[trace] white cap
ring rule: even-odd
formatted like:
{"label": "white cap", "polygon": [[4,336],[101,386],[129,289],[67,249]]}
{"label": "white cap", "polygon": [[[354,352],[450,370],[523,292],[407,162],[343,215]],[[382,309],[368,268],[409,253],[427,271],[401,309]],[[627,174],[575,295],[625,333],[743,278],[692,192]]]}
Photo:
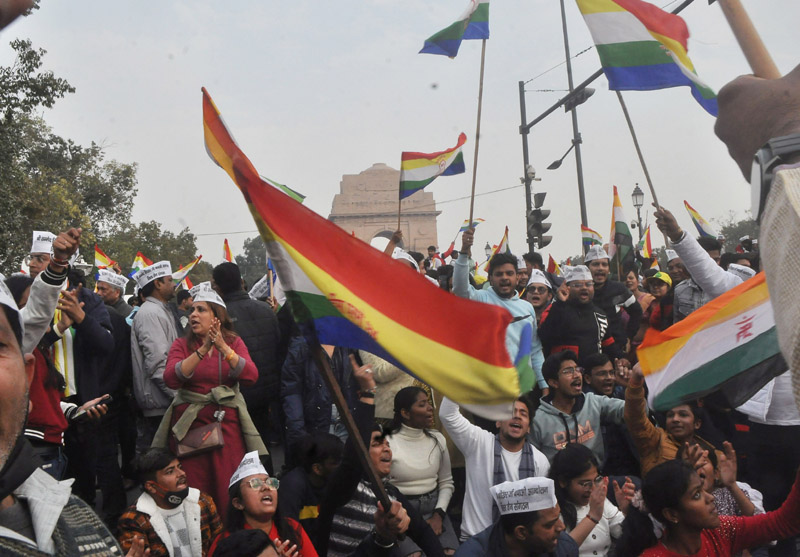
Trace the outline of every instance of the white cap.
{"label": "white cap", "polygon": [[392,254],[392,258],[397,260],[401,260],[405,261],[410,262],[417,272],[419,272],[419,268],[418,264],[414,258],[407,252],[401,248],[396,247]]}
{"label": "white cap", "polygon": [[603,259],[609,259],[609,255],[607,253],[603,248],[602,245],[596,244],[591,246],[584,258],[584,262],[587,263],[594,260]]}
{"label": "white cap", "polygon": [[552,285],[551,284],[545,275],[543,271],[533,268],[531,272],[530,278],[526,286],[530,286],[532,284],[540,284],[552,289]]}
{"label": "white cap", "polygon": [[220,296],[212,287],[210,281],[200,283],[189,290],[190,294],[194,302],[212,302],[222,306],[222,307],[226,307],[226,305]]}
{"label": "white cap", "polygon": [[30,253],[45,253],[52,254],[52,246],[53,242],[56,237],[53,233],[45,231],[33,231],[33,238]]}
{"label": "white cap", "polygon": [[756,272],[752,268],[737,264],[732,263],[728,267],[728,272],[737,276],[743,280],[741,281],[746,281],[755,276]]}
{"label": "white cap", "polygon": [[553,480],[545,477],[531,477],[516,481],[507,481],[491,487],[491,493],[502,515],[530,512],[554,508],[557,504]]}
{"label": "white cap", "polygon": [[667,262],[668,261],[669,262],[675,259],[679,259],[679,256],[675,250],[670,249],[666,249]]}
{"label": "white cap", "polygon": [[583,265],[576,265],[578,266],[570,267],[565,273],[565,282],[568,283],[575,281],[592,281],[592,276],[587,266]]}
{"label": "white cap", "polygon": [[16,318],[20,328],[24,335],[24,323],[17,305],[13,297],[4,280],[0,282],[0,304],[5,306],[12,310]]}
{"label": "white cap", "polygon": [[527,269],[527,266],[525,261],[523,257],[521,256],[516,256],[517,258],[517,270],[523,269]]}
{"label": "white cap", "polygon": [[262,474],[269,475],[260,460],[258,451],[251,451],[253,452],[246,453],[236,470],[230,479],[229,488],[246,477],[258,474]]}
{"label": "white cap", "polygon": [[122,275],[116,273],[112,271],[105,269],[100,269],[98,273],[98,281],[107,283],[115,287],[124,291],[128,282],[128,279]]}
{"label": "white cap", "polygon": [[172,275],[171,265],[169,261],[163,260],[155,263],[138,271],[133,277],[139,287],[142,288],[154,280]]}

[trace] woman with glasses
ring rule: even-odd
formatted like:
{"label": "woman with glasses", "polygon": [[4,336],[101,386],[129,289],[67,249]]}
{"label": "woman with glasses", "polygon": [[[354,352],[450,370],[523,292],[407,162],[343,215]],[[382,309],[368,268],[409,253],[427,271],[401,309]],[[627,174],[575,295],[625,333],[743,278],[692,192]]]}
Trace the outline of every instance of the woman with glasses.
{"label": "woman with glasses", "polygon": [[227,528],[213,541],[208,557],[213,557],[220,542],[236,532],[249,529],[259,529],[266,533],[278,549],[278,554],[284,557],[317,557],[318,553],[302,527],[296,520],[281,517],[278,507],[278,494],[279,480],[271,477],[261,463],[257,451],[246,454],[231,478],[228,491],[229,499],[227,510]]}
{"label": "woman with glasses", "polygon": [[608,555],[612,544],[612,539],[620,536],[622,532],[622,523],[634,493],[634,484],[628,479],[622,487],[614,483],[619,508],[611,503],[606,497],[609,480],[599,474],[597,460],[589,449],[582,445],[573,443],[558,452],[552,460],[549,476],[554,481],[556,497],[561,511],[561,516],[567,531],[579,546],[580,556]]}

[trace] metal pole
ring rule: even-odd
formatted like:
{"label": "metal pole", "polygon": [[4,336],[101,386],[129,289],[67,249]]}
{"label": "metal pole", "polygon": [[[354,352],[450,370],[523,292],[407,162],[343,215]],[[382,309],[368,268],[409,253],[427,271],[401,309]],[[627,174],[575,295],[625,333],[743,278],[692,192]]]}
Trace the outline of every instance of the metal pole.
{"label": "metal pole", "polygon": [[[529,159],[528,140],[528,134],[530,128],[526,127],[526,110],[524,85],[524,81],[519,81],[520,112],[521,116],[521,122],[520,131],[522,138],[523,164],[523,177],[525,194],[526,218],[532,209],[531,192],[531,178],[528,174]],[[527,225],[526,228],[526,235],[528,247],[531,253],[535,251],[535,244],[534,239],[527,232]]]}
{"label": "metal pole", "polygon": [[[575,155],[578,184],[578,188],[581,217],[581,221],[584,226],[588,226],[583,177],[581,151],[580,147],[581,143],[581,137],[578,126],[577,111],[577,107],[573,107],[571,111],[572,113],[573,141],[575,148]],[[572,93],[574,88],[572,73],[565,8],[564,0],[560,0],[566,62],[569,92]]]}
{"label": "metal pole", "polygon": [[486,39],[482,39],[482,44],[480,70],[478,101],[477,118],[473,167],[473,171],[470,202],[469,215],[469,227],[472,228],[474,209],[474,202],[479,149],[482,102],[484,71],[486,44]]}
{"label": "metal pole", "polygon": [[641,211],[640,207],[636,207],[637,215],[637,220],[639,241],[641,242],[641,241],[643,237],[642,222],[641,217]]}

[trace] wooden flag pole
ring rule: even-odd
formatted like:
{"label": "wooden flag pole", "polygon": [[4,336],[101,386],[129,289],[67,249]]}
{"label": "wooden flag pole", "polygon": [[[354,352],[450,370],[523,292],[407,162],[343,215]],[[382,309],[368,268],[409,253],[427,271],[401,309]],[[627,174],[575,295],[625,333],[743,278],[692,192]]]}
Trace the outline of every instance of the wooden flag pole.
{"label": "wooden flag pole", "polygon": [[385,510],[391,507],[391,501],[388,496],[382,480],[379,476],[369,457],[368,451],[345,400],[340,387],[330,367],[327,356],[319,342],[310,343],[312,357],[332,397],[341,418],[348,432],[349,439],[353,441],[354,446],[362,466],[366,472],[373,492]]}
{"label": "wooden flag pole", "polygon": [[778,79],[781,75],[744,8],[739,0],[718,0],[727,21],[755,76],[767,79]]}
{"label": "wooden flag pole", "polygon": [[[615,91],[620,104],[629,130],[642,168],[653,199],[654,203],[660,207],[654,187],[640,147],[625,101],[620,91]],[[665,233],[662,232],[665,244],[667,248],[671,245],[668,238]]]}
{"label": "wooden flag pole", "polygon": [[475,140],[475,144],[471,193],[469,215],[469,227],[472,228],[476,182],[479,147],[483,87],[485,61],[486,39],[482,39],[481,57],[478,101],[477,120]]}
{"label": "wooden flag pole", "polygon": [[[401,218],[402,197],[401,196],[400,186],[398,184],[398,211],[397,226],[396,230],[400,230]],[[401,161],[401,165],[402,167],[402,163]]]}
{"label": "wooden flag pole", "polygon": [[274,293],[273,277],[273,273],[272,269],[268,268],[267,271],[267,277],[269,288],[269,295],[270,305],[274,307],[275,300]]}

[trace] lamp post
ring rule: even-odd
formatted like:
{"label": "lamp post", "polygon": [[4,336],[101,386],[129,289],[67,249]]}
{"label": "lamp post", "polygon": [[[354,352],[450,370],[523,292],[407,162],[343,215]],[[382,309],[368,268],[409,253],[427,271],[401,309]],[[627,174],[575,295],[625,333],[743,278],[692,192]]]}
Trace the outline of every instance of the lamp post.
{"label": "lamp post", "polygon": [[639,239],[641,242],[643,235],[641,213],[640,211],[644,204],[644,193],[639,187],[637,182],[632,193],[632,201],[637,213],[637,222]]}
{"label": "lamp post", "polygon": [[487,242],[484,249],[486,257],[486,261],[487,259],[488,261],[492,254],[492,249],[491,245]]}

